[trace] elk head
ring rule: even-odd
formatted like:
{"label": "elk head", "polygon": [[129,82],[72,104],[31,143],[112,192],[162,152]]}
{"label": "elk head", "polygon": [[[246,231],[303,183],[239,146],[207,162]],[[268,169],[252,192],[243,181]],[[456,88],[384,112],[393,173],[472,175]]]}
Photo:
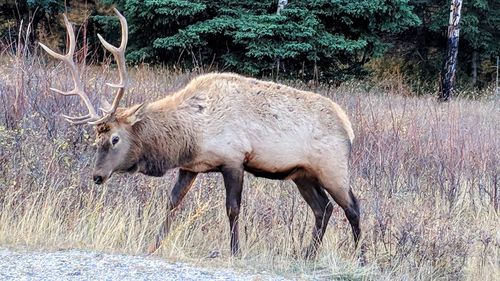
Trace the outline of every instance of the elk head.
{"label": "elk head", "polygon": [[89,112],[85,115],[77,117],[62,115],[69,122],[76,125],[83,124],[89,124],[94,125],[96,133],[96,140],[97,150],[93,175],[93,179],[96,184],[102,184],[115,172],[134,172],[137,168],[135,156],[133,151],[137,150],[136,145],[131,139],[131,133],[132,127],[138,120],[136,115],[143,105],[137,105],[127,109],[122,108],[118,108],[119,103],[123,96],[128,86],[128,80],[125,61],[125,50],[128,39],[128,29],[126,20],[124,16],[114,9],[121,23],[121,43],[119,47],[115,47],[104,40],[101,35],[98,35],[99,40],[108,51],[112,53],[117,63],[119,74],[119,82],[116,84],[107,83],[107,85],[117,89],[113,102],[107,109],[99,108],[103,113],[102,117],[98,115],[83,87],[83,83],[80,79],[80,73],[73,59],[76,45],[75,36],[72,26],[64,14],[64,20],[69,39],[69,46],[67,54],[59,54],[53,51],[43,44],[39,43],[44,50],[53,57],[62,61],[68,66],[72,76],[74,84],[74,88],[69,91],[62,91],[57,89],[51,88],[52,91],[67,96],[79,96]]}

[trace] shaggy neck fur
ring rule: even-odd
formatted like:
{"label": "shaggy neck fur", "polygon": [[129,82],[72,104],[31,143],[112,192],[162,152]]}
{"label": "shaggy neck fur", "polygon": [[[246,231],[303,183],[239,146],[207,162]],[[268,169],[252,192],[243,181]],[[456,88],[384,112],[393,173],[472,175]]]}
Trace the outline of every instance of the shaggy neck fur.
{"label": "shaggy neck fur", "polygon": [[141,120],[133,125],[131,134],[137,148],[135,157],[138,159],[138,171],[144,174],[152,176],[163,176],[167,170],[178,167],[190,162],[194,158],[196,153],[195,140],[196,137],[192,127],[192,122],[189,122],[189,116],[178,110],[159,110],[155,111],[146,109]]}

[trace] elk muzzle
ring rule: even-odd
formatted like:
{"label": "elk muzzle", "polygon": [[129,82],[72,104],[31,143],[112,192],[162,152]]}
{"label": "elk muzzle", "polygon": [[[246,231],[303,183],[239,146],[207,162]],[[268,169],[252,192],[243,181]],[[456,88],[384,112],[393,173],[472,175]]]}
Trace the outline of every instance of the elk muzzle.
{"label": "elk muzzle", "polygon": [[107,180],[110,177],[107,175],[103,175],[96,173],[94,173],[93,176],[93,182],[98,185],[104,184]]}
{"label": "elk muzzle", "polygon": [[96,166],[93,171],[92,178],[93,182],[98,185],[104,184],[110,177],[112,173],[113,172],[107,172],[107,169],[103,169],[102,167]]}
{"label": "elk muzzle", "polygon": [[99,175],[94,175],[93,178],[94,183],[98,185],[101,185],[104,181],[103,177]]}

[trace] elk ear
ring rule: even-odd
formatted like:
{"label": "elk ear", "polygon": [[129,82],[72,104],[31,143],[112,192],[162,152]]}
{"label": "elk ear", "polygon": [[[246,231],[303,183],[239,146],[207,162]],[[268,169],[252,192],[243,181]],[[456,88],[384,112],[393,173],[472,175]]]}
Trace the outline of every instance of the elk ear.
{"label": "elk ear", "polygon": [[139,121],[143,119],[144,115],[144,111],[145,105],[144,103],[140,103],[142,104],[135,105],[128,109],[127,108],[126,118],[126,122],[130,124],[131,125],[133,125]]}

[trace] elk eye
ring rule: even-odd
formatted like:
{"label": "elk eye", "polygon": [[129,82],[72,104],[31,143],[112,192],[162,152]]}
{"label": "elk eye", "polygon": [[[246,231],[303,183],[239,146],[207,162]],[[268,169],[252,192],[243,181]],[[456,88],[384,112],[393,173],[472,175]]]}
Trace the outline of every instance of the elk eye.
{"label": "elk eye", "polygon": [[112,145],[114,145],[118,143],[119,139],[119,137],[117,136],[113,136],[111,140]]}

